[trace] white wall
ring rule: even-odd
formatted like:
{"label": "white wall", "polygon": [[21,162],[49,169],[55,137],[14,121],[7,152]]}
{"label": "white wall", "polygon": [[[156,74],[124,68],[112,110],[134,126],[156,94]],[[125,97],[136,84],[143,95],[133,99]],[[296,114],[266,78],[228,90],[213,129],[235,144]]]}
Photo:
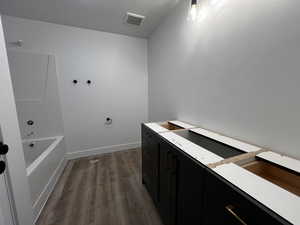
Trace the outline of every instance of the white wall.
{"label": "white wall", "polygon": [[[74,152],[114,145],[129,146],[135,146],[131,143],[139,143],[140,123],[147,120],[148,105],[147,90],[147,40],[114,34],[40,22],[8,17],[4,17],[4,24],[7,43],[21,39],[25,42],[22,49],[42,53],[51,54],[56,57],[59,77],[59,86],[62,99],[62,108],[67,148],[69,152]],[[108,127],[104,125],[106,116],[110,116],[113,120],[113,125]],[[71,83],[73,79],[77,79],[81,82],[75,86]],[[90,86],[85,84],[88,78],[94,83]]]}
{"label": "white wall", "polygon": [[195,21],[188,20],[189,1],[183,0],[151,37],[148,44],[149,72],[149,119],[155,121],[176,118],[184,120],[236,137],[300,158],[299,144],[300,122],[299,86],[300,82],[300,2],[289,0],[216,0],[201,1],[201,12],[202,19]]}

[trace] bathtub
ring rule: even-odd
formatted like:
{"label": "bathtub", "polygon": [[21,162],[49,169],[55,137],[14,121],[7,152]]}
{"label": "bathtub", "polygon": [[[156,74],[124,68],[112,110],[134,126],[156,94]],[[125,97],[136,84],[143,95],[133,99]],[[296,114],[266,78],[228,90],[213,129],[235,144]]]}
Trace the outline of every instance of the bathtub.
{"label": "bathtub", "polygon": [[24,155],[26,166],[26,170],[28,178],[30,188],[32,204],[35,220],[37,219],[41,211],[52,191],[59,177],[62,172],[66,162],[65,157],[65,151],[64,136],[56,136],[58,137],[53,137],[37,139],[25,140],[23,141],[23,145]]}

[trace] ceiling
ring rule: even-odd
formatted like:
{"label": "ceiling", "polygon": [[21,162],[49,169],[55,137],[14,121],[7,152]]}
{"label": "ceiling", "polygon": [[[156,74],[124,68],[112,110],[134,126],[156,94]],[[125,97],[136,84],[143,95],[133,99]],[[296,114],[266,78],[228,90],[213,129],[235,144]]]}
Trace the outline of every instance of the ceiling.
{"label": "ceiling", "polygon": [[[148,37],[159,24],[164,17],[180,0],[0,0],[0,10],[1,14],[42,21],[91,29],[140,37]],[[127,11],[146,16],[146,19],[142,26],[138,27],[124,23],[124,18]]]}

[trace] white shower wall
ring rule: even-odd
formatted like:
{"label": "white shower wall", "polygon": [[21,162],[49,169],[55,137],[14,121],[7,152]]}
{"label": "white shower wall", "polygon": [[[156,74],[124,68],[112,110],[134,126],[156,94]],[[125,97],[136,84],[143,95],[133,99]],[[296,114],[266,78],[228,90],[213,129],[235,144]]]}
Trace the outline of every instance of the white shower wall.
{"label": "white shower wall", "polygon": [[[50,55],[36,53],[25,51],[21,51],[17,49],[8,48],[8,55],[16,102],[18,116],[22,139],[29,139],[58,136],[63,135],[63,126],[62,119],[60,98],[59,96],[55,57]],[[27,123],[28,119],[34,121],[34,123],[31,127]]]}

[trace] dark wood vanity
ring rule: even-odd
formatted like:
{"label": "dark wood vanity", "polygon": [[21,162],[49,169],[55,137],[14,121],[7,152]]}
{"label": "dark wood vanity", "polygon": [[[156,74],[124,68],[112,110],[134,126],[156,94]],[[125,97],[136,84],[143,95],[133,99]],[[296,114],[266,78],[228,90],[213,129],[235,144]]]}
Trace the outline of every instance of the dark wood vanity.
{"label": "dark wood vanity", "polygon": [[[280,225],[292,224],[286,220],[216,173],[214,171],[193,158],[185,152],[143,124],[142,125],[142,177],[143,183],[148,191],[160,215],[164,225]],[[299,174],[295,174],[296,177],[289,177],[292,173],[285,174],[285,169],[276,167],[275,166],[258,158],[257,160],[245,163],[242,167],[269,180],[275,180],[281,185],[289,186],[289,190],[299,196]],[[204,136],[196,134],[187,130],[183,130],[179,127],[175,133],[225,159],[231,157],[243,154],[240,150]],[[281,179],[275,177],[280,175]]]}

